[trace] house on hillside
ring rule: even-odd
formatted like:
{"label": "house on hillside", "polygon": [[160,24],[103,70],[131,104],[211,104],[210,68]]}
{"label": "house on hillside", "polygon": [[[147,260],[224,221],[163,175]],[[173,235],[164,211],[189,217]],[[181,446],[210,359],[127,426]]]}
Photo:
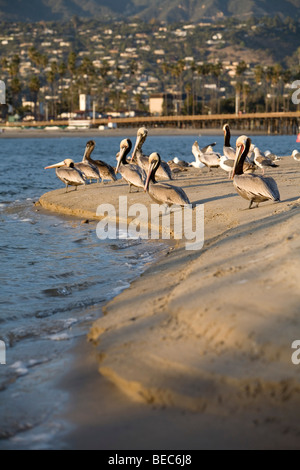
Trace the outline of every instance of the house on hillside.
{"label": "house on hillside", "polygon": [[174,93],[155,93],[150,95],[149,100],[149,111],[151,115],[155,116],[159,116],[173,114],[178,114],[179,110],[183,107],[184,102],[186,99],[186,94]]}

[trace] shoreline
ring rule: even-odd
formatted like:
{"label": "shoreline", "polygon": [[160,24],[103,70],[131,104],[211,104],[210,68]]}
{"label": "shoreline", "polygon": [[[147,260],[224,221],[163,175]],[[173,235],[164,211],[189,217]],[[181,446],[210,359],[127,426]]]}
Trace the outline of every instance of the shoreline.
{"label": "shoreline", "polygon": [[[127,128],[107,129],[102,131],[98,129],[59,130],[26,129],[10,128],[4,128],[4,132],[0,134],[0,139],[38,138],[75,138],[82,137],[86,138],[105,137],[135,137],[139,126],[135,127]],[[184,135],[197,136],[211,136],[218,135],[223,136],[223,131],[219,128],[206,129],[186,128],[148,127],[149,130],[152,136],[180,136]],[[265,131],[253,131],[247,130],[247,135],[252,136],[266,135]],[[244,131],[232,129],[231,134],[235,136],[241,135]]]}
{"label": "shoreline", "polygon": [[[291,345],[300,329],[300,321],[298,317],[300,238],[296,228],[300,223],[299,165],[290,159],[284,159],[277,170],[268,172],[279,183],[282,199],[281,204],[263,203],[258,209],[246,210],[247,202],[238,196],[231,183],[220,169],[211,173],[193,170],[173,182],[185,189],[192,202],[205,203],[205,247],[199,252],[187,252],[181,245],[153,265],[126,290],[103,307],[104,316],[95,322],[89,334],[89,340],[93,342],[93,366],[98,365],[100,376],[95,387],[89,382],[75,389],[67,417],[76,426],[67,439],[68,448],[130,448],[134,437],[138,447],[200,448],[207,442],[206,432],[210,437],[209,448],[299,448],[299,426],[295,412],[300,406],[300,387],[297,367],[291,363]],[[58,202],[74,215],[84,218],[93,212],[99,199],[111,200],[118,194],[128,194],[127,186],[118,183],[112,192],[112,185],[88,187],[89,197],[81,200],[78,196],[84,189],[64,195],[64,189],[43,195],[42,208],[47,198],[53,210],[60,210]],[[147,201],[146,195],[134,193],[129,196],[133,203]],[[180,445],[178,439],[178,431],[175,422],[180,426]],[[105,414],[105,424],[101,420],[101,412]],[[81,396],[89,396],[88,404]],[[159,447],[159,437],[164,439]],[[162,421],[161,430],[156,429]],[[105,438],[99,438],[105,432]]]}

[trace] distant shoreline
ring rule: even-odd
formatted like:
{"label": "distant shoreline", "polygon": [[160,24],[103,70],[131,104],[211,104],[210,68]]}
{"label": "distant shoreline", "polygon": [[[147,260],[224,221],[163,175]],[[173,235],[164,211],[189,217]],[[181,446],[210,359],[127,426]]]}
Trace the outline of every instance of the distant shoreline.
{"label": "distant shoreline", "polygon": [[[61,130],[25,129],[20,129],[10,128],[4,129],[4,133],[0,133],[0,139],[40,138],[58,138],[65,137],[70,138],[87,137],[131,137],[136,135],[138,127],[134,127],[130,128],[123,128],[102,130],[96,129]],[[223,135],[222,129],[218,128],[205,129],[189,128],[171,128],[165,127],[159,128],[151,127],[149,130],[153,136],[179,136],[189,135],[200,136]],[[244,133],[248,135],[266,135],[266,132],[252,131],[248,130],[246,131],[234,129],[230,132],[234,135],[240,135]]]}

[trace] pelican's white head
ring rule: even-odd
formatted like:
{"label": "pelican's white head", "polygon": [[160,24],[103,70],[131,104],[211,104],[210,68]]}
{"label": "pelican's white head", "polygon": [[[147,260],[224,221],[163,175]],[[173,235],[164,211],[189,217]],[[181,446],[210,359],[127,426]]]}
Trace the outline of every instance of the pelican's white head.
{"label": "pelican's white head", "polygon": [[65,166],[69,168],[74,168],[74,161],[71,159],[65,159],[65,160],[56,164],[49,166],[45,167],[45,169],[61,168],[61,167]]}

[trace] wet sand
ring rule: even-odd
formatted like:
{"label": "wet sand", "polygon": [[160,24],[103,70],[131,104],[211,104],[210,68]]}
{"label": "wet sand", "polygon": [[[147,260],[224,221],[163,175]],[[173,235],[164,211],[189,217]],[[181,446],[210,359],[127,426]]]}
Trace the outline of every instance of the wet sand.
{"label": "wet sand", "polygon": [[[182,243],[176,241],[166,256],[151,267],[125,291],[107,304],[103,310],[104,316],[94,324],[89,334],[89,355],[66,378],[65,387],[73,390],[68,417],[75,425],[65,444],[71,448],[126,449],[261,448],[300,448],[300,427],[298,416],[300,405],[299,367],[292,363],[292,341],[300,339],[299,292],[300,276],[300,171],[299,164],[288,157],[279,162],[280,167],[266,172],[277,180],[281,195],[281,204],[264,203],[257,209],[247,210],[248,203],[235,192],[232,183],[220,168],[211,172],[191,169],[175,180],[174,184],[183,187],[192,202],[205,204],[205,244],[201,251],[186,251]],[[126,185],[120,182],[115,185],[94,185],[66,194],[64,189],[45,194],[40,200],[41,208],[87,219],[94,219],[97,206],[103,202],[117,203],[118,195],[128,195]],[[129,202],[151,203],[146,193],[129,194]],[[101,375],[95,379],[93,372],[97,367]]]}

